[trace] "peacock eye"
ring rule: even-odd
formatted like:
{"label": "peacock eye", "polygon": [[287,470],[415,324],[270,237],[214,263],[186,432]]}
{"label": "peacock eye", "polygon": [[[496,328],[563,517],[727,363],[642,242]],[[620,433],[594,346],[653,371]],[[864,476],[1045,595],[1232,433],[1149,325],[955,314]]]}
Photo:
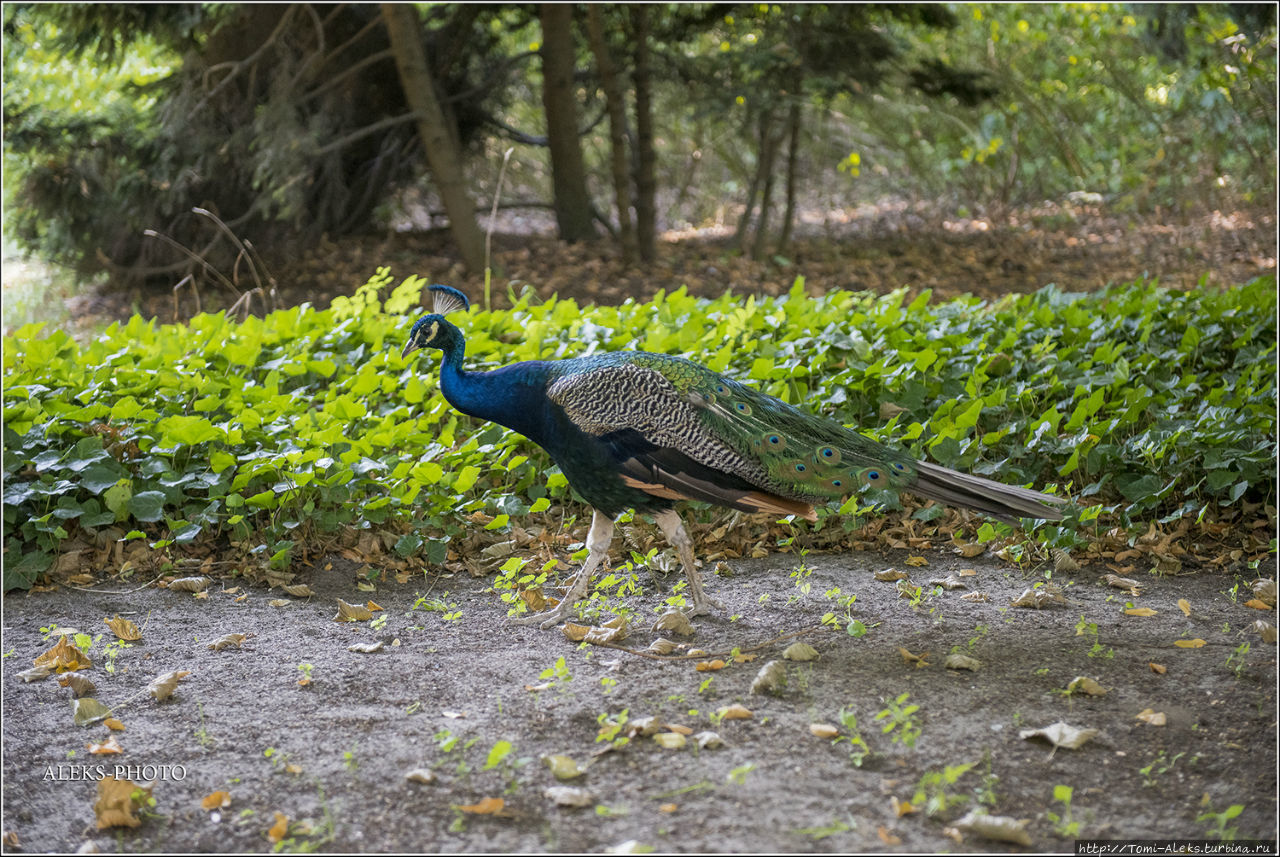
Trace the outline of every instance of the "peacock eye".
{"label": "peacock eye", "polygon": [[795,470],[802,473],[806,471],[806,465],[798,463],[795,466]]}
{"label": "peacock eye", "polygon": [[868,479],[871,481],[875,481],[879,479],[880,475],[878,471],[868,471]]}
{"label": "peacock eye", "polygon": [[780,443],[780,437],[776,435],[773,435],[768,438],[769,443],[776,446]]}
{"label": "peacock eye", "polygon": [[821,453],[824,457],[829,458],[834,455],[834,451],[830,448],[824,448]]}
{"label": "peacock eye", "polygon": [[838,479],[833,479],[832,483],[834,487],[840,487],[842,486],[842,482]]}
{"label": "peacock eye", "polygon": [[900,472],[906,470],[905,465],[899,462],[895,462],[891,465],[894,469]]}

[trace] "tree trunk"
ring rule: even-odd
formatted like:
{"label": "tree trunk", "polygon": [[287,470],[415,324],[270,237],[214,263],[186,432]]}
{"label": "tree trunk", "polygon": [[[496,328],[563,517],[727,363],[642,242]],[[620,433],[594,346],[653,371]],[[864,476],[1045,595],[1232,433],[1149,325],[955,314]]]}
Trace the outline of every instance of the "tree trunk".
{"label": "tree trunk", "polygon": [[651,70],[649,48],[649,11],[647,6],[638,3],[629,7],[633,27],[635,108],[637,138],[635,183],[636,193],[637,236],[640,258],[646,262],[652,262],[656,257],[656,155],[654,145],[654,133]]}
{"label": "tree trunk", "polygon": [[571,242],[597,238],[593,222],[591,201],[587,191],[584,166],[578,130],[578,113],[574,87],[575,58],[572,31],[573,5],[548,3],[539,6],[543,38],[541,50],[543,78],[542,100],[546,117],[548,142],[551,158],[554,204],[560,239]]}
{"label": "tree trunk", "polygon": [[780,255],[786,251],[791,241],[795,215],[797,191],[796,187],[799,137],[800,133],[801,107],[798,99],[791,104],[788,118],[789,132],[787,169],[786,174],[786,203],[782,230],[777,247],[777,251]]}
{"label": "tree trunk", "polygon": [[467,193],[456,131],[451,134],[446,124],[427,63],[420,24],[414,6],[386,2],[382,10],[405,96],[412,110],[418,114],[417,127],[437,189],[449,218],[451,232],[469,272],[480,273],[485,268],[484,238],[475,220],[475,205]]}
{"label": "tree trunk", "polygon": [[625,131],[626,111],[624,95],[606,43],[599,4],[588,4],[587,9],[589,38],[606,98],[610,120],[611,161],[623,262],[628,265],[635,264],[638,254],[636,236],[630,212],[631,184]]}
{"label": "tree trunk", "polygon": [[772,195],[775,183],[774,168],[778,151],[781,144],[781,135],[775,131],[774,124],[771,119],[762,130],[762,151],[761,164],[763,175],[763,188],[761,194],[760,212],[750,253],[750,258],[757,259],[764,255],[767,240],[772,201]]}

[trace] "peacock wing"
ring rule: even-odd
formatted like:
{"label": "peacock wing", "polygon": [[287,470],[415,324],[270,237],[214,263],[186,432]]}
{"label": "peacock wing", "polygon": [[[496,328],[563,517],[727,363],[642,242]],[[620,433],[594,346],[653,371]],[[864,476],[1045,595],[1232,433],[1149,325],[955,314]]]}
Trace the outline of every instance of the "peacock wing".
{"label": "peacock wing", "polygon": [[571,423],[609,449],[622,479],[630,486],[665,499],[697,499],[746,510],[815,517],[808,500],[770,489],[771,481],[761,463],[716,432],[715,426],[704,421],[698,401],[680,389],[681,372],[697,364],[659,355],[628,353],[624,359],[619,356],[579,361],[548,385],[547,398],[561,408]]}

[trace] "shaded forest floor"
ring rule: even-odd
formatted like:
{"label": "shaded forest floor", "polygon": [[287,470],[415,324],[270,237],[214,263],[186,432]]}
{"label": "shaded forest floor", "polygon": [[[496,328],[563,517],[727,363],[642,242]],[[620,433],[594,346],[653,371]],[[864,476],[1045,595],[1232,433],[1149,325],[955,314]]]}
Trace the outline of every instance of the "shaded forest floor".
{"label": "shaded forest floor", "polygon": [[[1050,204],[989,219],[950,216],[930,205],[883,202],[848,211],[806,213],[789,250],[752,261],[730,246],[730,228],[717,226],[664,233],[658,249],[658,260],[647,268],[621,266],[611,240],[566,245],[551,237],[555,228],[546,212],[502,214],[494,239],[494,302],[504,306],[507,288],[533,287],[542,298],[557,294],[584,302],[615,303],[686,285],[693,295],[718,296],[729,287],[741,295],[782,293],[802,274],[814,294],[831,289],[869,290],[881,294],[903,286],[914,292],[932,288],[936,300],[970,293],[986,298],[1034,291],[1051,282],[1068,291],[1090,291],[1105,285],[1158,276],[1163,284],[1186,289],[1203,278],[1227,287],[1275,271],[1277,254],[1275,209],[1202,214],[1177,222],[1156,217],[1115,216],[1094,205]],[[260,248],[277,285],[276,306],[283,307],[306,301],[323,308],[335,295],[351,293],[381,265],[389,265],[397,279],[413,274],[462,288],[476,300],[483,294],[483,276],[465,276],[444,229],[352,237],[306,249],[284,246]],[[196,311],[195,292],[188,286],[175,293],[170,282],[156,282],[144,287],[111,282],[68,301],[75,327],[126,318],[136,311],[164,322],[187,318]],[[231,305],[237,295],[209,280],[198,285],[201,308],[210,310]],[[252,286],[241,270],[241,288]]]}

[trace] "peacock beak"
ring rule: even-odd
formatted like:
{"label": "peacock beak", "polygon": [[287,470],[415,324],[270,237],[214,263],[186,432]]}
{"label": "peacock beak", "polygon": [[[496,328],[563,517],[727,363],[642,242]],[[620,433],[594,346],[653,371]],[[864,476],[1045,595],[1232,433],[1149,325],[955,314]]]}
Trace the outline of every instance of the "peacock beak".
{"label": "peacock beak", "polygon": [[402,358],[406,358],[411,353],[419,349],[420,348],[415,339],[410,339],[402,351]]}

